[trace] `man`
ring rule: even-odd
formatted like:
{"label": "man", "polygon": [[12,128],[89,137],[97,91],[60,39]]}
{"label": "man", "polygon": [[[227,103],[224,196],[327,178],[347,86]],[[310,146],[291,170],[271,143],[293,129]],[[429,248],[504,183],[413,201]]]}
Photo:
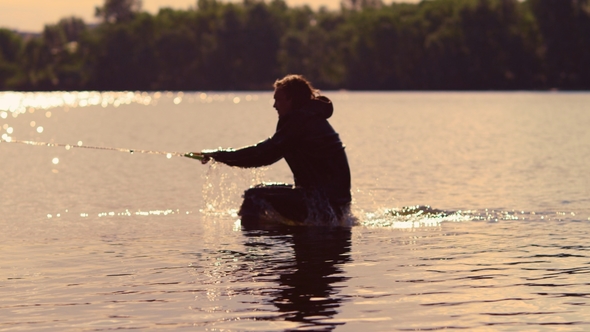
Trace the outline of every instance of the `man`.
{"label": "man", "polygon": [[296,223],[341,224],[342,217],[347,214],[351,200],[350,187],[351,183],[349,166],[342,141],[327,120],[333,114],[333,104],[329,99],[323,96],[301,75],[289,75],[274,83],[274,107],[277,111],[279,118],[275,134],[271,137],[254,145],[238,149],[212,150],[202,152],[205,164],[210,158],[231,166],[244,167],[258,167],[273,164],[284,157],[294,175],[294,185],[259,185],[246,191],[244,195],[244,201],[239,213],[243,221],[259,219],[261,210],[275,210],[283,217]]}

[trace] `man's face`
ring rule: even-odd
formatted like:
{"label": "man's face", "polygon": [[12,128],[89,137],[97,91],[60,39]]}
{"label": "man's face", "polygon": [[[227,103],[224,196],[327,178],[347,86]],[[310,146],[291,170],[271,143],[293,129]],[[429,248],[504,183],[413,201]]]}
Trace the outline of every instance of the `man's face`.
{"label": "man's face", "polygon": [[273,107],[277,110],[279,117],[281,117],[289,113],[292,109],[292,100],[287,97],[284,91],[280,90],[275,90],[274,97],[274,103]]}

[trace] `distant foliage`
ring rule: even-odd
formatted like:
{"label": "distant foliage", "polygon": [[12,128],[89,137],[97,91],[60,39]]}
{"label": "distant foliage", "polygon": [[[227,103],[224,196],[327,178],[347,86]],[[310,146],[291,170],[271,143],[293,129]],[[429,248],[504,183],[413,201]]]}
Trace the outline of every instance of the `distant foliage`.
{"label": "distant foliage", "polygon": [[142,6],[142,0],[105,0],[104,6],[95,8],[95,16],[101,18],[106,23],[118,23],[127,22],[133,20],[140,11]]}
{"label": "distant foliage", "polygon": [[269,90],[275,79],[289,73],[301,73],[323,89],[392,90],[447,90],[590,89],[590,0],[430,0],[415,4],[385,4],[380,0],[343,0],[339,11],[330,11],[324,8],[315,11],[306,6],[290,7],[282,0],[263,1],[245,0],[241,3],[212,0],[197,0],[195,8],[184,10],[162,9],[154,15],[141,11],[141,0],[107,0],[95,10],[102,23],[97,26],[87,26],[79,17],[64,18],[56,24],[46,26],[40,36],[31,38],[0,28],[0,90]]}

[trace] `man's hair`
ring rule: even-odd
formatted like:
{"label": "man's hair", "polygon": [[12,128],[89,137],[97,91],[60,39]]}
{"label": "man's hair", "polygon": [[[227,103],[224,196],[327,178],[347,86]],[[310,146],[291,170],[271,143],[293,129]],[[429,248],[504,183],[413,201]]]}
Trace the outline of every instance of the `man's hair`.
{"label": "man's hair", "polygon": [[280,90],[284,92],[288,98],[292,100],[294,107],[298,108],[302,106],[307,102],[315,97],[319,96],[320,91],[314,88],[311,83],[307,80],[301,75],[288,75],[283,78],[275,81],[273,85],[276,90]]}

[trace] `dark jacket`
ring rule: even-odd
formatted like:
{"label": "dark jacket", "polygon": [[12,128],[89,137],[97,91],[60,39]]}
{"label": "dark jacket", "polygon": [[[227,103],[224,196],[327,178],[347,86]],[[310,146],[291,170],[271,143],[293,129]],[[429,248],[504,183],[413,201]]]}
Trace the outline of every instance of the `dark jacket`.
{"label": "dark jacket", "polygon": [[271,137],[254,145],[238,149],[219,150],[209,154],[213,159],[231,166],[246,167],[258,167],[272,164],[284,157],[294,175],[295,186],[318,191],[326,196],[332,204],[345,204],[351,201],[350,187],[351,181],[349,166],[343,145],[338,135],[327,120],[333,114],[333,104],[327,97],[319,97],[309,102],[301,108],[279,118],[275,134]]}

